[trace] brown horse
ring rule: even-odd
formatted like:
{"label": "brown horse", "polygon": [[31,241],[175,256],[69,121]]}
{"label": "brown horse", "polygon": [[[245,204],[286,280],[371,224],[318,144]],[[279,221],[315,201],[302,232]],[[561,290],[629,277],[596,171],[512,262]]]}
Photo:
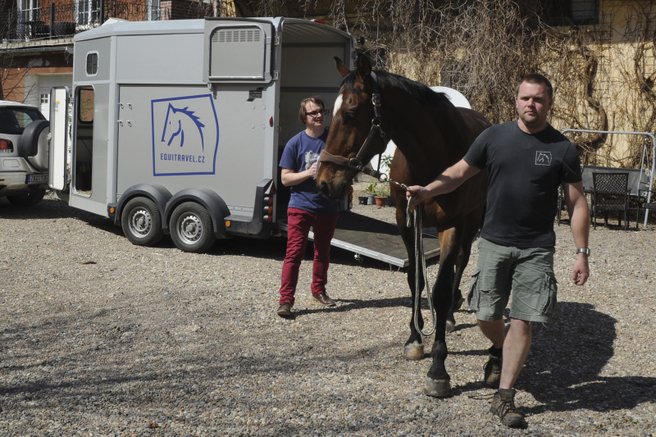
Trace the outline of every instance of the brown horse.
{"label": "brown horse", "polygon": [[[406,78],[383,71],[372,71],[370,60],[360,55],[356,62],[356,70],[351,72],[337,57],[337,68],[344,78],[335,106],[326,146],[321,156],[317,182],[320,191],[329,197],[340,198],[352,183],[354,177],[375,155],[384,151],[388,136],[397,146],[390,171],[390,179],[406,185],[427,184],[433,180],[445,169],[461,159],[477,135],[490,124],[480,113],[452,106],[447,96]],[[434,198],[422,205],[424,226],[437,228],[440,245],[439,273],[432,291],[437,313],[435,340],[432,351],[433,362],[428,374],[426,393],[440,398],[450,395],[450,378],[443,365],[448,353],[445,339],[447,320],[451,319],[462,274],[470,256],[471,244],[481,224],[485,206],[486,174],[483,170],[452,193]],[[415,289],[415,246],[412,229],[406,226],[406,192],[395,184],[391,184],[391,190],[396,206],[396,221],[407,250],[409,262],[408,282],[414,299]],[[422,336],[413,323],[415,311],[414,305],[410,326],[410,336],[405,345],[405,355],[411,359],[421,359],[424,355]],[[424,326],[420,312],[418,318],[419,331]],[[423,289],[424,279],[420,272],[419,289]]]}

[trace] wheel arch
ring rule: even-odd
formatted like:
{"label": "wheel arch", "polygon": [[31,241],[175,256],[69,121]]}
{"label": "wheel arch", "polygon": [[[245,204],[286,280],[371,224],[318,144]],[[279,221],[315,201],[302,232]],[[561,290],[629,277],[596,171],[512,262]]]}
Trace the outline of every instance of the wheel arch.
{"label": "wheel arch", "polygon": [[164,224],[166,219],[165,210],[167,204],[172,195],[166,188],[160,185],[138,184],[128,188],[121,197],[116,207],[116,212],[114,215],[113,220],[115,224],[121,224],[121,218],[125,205],[134,198],[139,197],[146,197],[153,201],[157,207],[159,213],[162,220],[162,227],[165,234],[168,226]]}
{"label": "wheel arch", "polygon": [[203,206],[209,212],[212,222],[213,232],[217,238],[226,238],[226,230],[224,220],[230,213],[227,205],[220,195],[213,191],[205,188],[188,188],[182,190],[171,197],[168,201],[165,208],[163,225],[165,233],[169,233],[169,223],[171,215],[177,206],[186,201],[193,201]]}

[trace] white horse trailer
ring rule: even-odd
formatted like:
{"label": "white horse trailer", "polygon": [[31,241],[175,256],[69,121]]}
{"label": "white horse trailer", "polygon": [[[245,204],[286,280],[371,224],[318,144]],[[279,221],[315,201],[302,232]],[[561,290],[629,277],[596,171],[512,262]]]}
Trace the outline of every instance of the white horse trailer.
{"label": "white horse trailer", "polygon": [[[278,159],[287,140],[303,128],[297,116],[300,100],[315,93],[332,103],[337,95],[341,78],[335,69],[334,56],[352,61],[353,43],[350,35],[335,28],[306,20],[281,18],[214,19],[137,22],[114,20],[75,36],[72,96],[72,119],[68,119],[67,89],[53,89],[51,119],[50,187],[66,193],[70,206],[110,218],[121,226],[127,238],[137,245],[154,245],[166,234],[170,234],[176,246],[185,251],[199,252],[207,250],[217,238],[239,235],[265,238],[280,232],[279,221],[286,219],[286,191],[279,185]],[[68,129],[72,129],[70,148],[66,143]]]}

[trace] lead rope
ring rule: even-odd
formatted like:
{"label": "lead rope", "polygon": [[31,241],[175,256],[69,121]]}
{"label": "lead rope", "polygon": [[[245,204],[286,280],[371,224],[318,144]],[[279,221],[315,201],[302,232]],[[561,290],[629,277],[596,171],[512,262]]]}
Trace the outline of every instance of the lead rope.
{"label": "lead rope", "polygon": [[[408,201],[406,207],[406,227],[412,227],[414,232],[415,260],[415,288],[413,305],[414,309],[413,321],[416,331],[425,337],[432,335],[436,329],[436,311],[433,303],[432,288],[429,281],[423,244],[423,235],[422,212],[421,205],[417,205],[414,211],[410,211],[410,202]],[[421,295],[424,289],[420,289],[420,268],[423,273],[429,309],[431,313],[432,327],[429,331],[424,332],[419,325],[419,316],[421,309]],[[408,187],[404,184],[390,178],[385,174],[378,173],[378,177],[379,181],[394,184],[406,192]]]}
{"label": "lead rope", "polygon": [[[414,233],[415,257],[415,272],[414,313],[413,321],[415,328],[422,336],[427,337],[433,334],[436,329],[436,311],[433,304],[432,289],[429,282],[423,243],[423,236],[422,213],[421,206],[417,205],[414,212],[409,211],[409,202],[406,208],[407,226],[410,227],[410,214],[412,214],[412,225]],[[426,332],[423,331],[419,323],[419,316],[421,309],[421,297],[423,289],[420,289],[420,272],[423,272],[424,281],[427,292],[427,298],[432,319],[432,328]]]}

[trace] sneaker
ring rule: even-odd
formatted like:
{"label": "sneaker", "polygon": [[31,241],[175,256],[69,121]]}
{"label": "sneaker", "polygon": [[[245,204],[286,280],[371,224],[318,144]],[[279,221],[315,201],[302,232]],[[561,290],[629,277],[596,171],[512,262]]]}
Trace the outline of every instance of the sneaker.
{"label": "sneaker", "polygon": [[499,389],[492,400],[490,410],[491,413],[497,416],[501,419],[501,423],[506,426],[512,428],[526,428],[528,425],[522,413],[518,412],[515,406],[514,401],[515,389]]}
{"label": "sneaker", "polygon": [[290,304],[281,304],[278,309],[277,311],[277,315],[283,318],[292,318],[293,316],[293,312],[291,311],[292,305]]}
{"label": "sneaker", "polygon": [[484,367],[484,384],[491,388],[498,388],[500,380],[501,375],[502,357],[502,349],[498,349],[491,346],[488,350],[489,354],[489,358],[487,362]]}

